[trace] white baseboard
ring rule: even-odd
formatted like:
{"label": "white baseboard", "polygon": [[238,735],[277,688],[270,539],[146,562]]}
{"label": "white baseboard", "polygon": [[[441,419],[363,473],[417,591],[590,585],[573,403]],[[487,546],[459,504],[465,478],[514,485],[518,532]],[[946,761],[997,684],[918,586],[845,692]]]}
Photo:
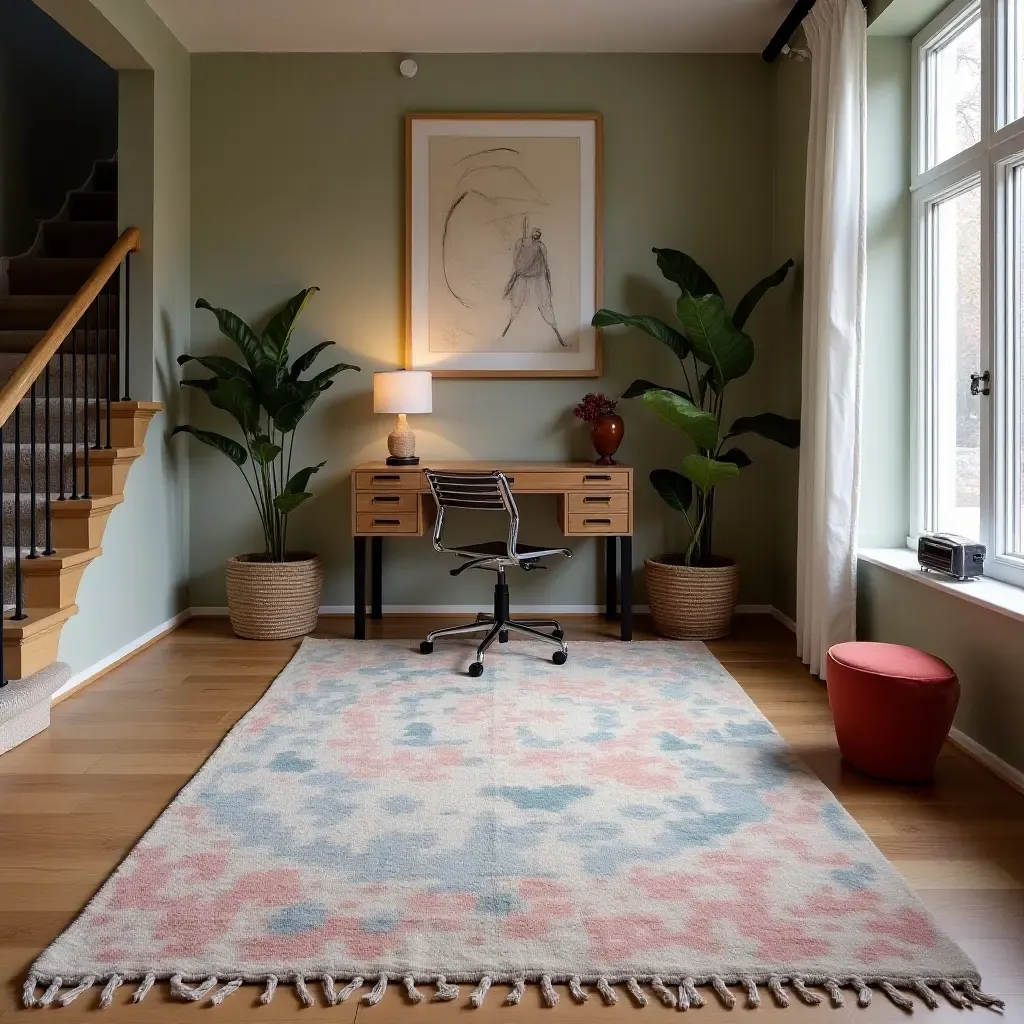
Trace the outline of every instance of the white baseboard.
{"label": "white baseboard", "polygon": [[773,618],[792,632],[796,634],[796,625],[795,621],[775,607],[771,605],[769,612]]}
{"label": "white baseboard", "polygon": [[56,702],[77,688],[84,685],[103,673],[113,666],[177,627],[192,616],[192,609],[185,609],[170,619],[131,641],[106,657],[74,675],[51,696],[51,704]]}
{"label": "white baseboard", "polygon": [[998,777],[1020,793],[1024,794],[1024,773],[1010,765],[959,729],[953,728],[949,734],[949,739],[961,750],[987,768]]}

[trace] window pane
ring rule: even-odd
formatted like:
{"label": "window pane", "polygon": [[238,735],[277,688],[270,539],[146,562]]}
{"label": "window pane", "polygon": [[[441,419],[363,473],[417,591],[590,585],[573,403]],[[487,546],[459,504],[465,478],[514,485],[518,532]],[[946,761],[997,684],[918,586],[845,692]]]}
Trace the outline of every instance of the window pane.
{"label": "window pane", "polygon": [[1007,275],[1014,283],[1011,299],[1012,305],[1011,328],[1007,332],[1006,342],[1009,348],[1007,366],[1015,368],[1006,393],[1006,411],[1008,424],[1006,453],[1008,460],[1006,483],[1007,509],[1008,516],[1006,538],[1008,553],[1024,558],[1024,167],[1018,167],[1013,170],[1011,189],[1012,211],[1011,239],[1009,258],[1012,262]]}
{"label": "window pane", "polygon": [[1005,99],[1005,108],[999,127],[1024,116],[1024,0],[1005,0],[1005,21],[1000,34],[1004,57],[1005,80],[1003,84]]}
{"label": "window pane", "polygon": [[931,293],[934,397],[933,416],[933,529],[960,534],[976,540],[980,539],[981,473],[981,398],[970,395],[970,374],[981,370],[981,193],[978,185],[933,205],[931,220]]}
{"label": "window pane", "polygon": [[977,15],[929,51],[928,57],[927,96],[929,138],[926,145],[927,166],[934,166],[981,141],[981,18]]}

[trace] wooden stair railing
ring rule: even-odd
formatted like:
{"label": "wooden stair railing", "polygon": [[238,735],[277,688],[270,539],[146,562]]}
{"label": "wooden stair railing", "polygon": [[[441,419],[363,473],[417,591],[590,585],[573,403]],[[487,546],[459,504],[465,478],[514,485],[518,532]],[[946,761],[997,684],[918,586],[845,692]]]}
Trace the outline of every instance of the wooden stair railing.
{"label": "wooden stair railing", "polygon": [[84,569],[98,555],[106,520],[121,499],[128,468],[143,452],[142,445],[150,419],[162,407],[157,403],[130,400],[129,288],[131,255],[140,247],[140,231],[133,226],[123,232],[65,308],[0,389],[0,449],[3,453],[0,531],[4,543],[2,641],[0,645],[0,686],[34,673],[56,660],[61,627],[77,610],[74,600]]}

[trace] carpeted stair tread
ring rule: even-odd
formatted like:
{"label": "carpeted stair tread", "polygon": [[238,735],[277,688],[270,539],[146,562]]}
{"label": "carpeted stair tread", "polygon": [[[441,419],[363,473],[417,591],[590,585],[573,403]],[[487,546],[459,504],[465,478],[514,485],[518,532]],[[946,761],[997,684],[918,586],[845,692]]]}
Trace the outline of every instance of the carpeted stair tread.
{"label": "carpeted stair tread", "polygon": [[43,223],[43,255],[47,257],[93,257],[104,254],[109,251],[116,241],[118,234],[116,221],[110,220],[89,221],[85,220],[54,220]]}
{"label": "carpeted stair tread", "polygon": [[46,728],[49,723],[51,697],[66,684],[72,675],[71,667],[62,662],[55,663],[23,679],[10,681],[6,686],[0,687],[0,755]]}
{"label": "carpeted stair tread", "polygon": [[20,256],[8,261],[8,282],[11,295],[26,294],[48,295],[74,293],[82,286],[101,261],[101,257],[66,257]]}
{"label": "carpeted stair tread", "polygon": [[69,205],[68,210],[70,218],[77,221],[117,220],[117,191],[112,190],[84,190],[74,191],[69,194]]}

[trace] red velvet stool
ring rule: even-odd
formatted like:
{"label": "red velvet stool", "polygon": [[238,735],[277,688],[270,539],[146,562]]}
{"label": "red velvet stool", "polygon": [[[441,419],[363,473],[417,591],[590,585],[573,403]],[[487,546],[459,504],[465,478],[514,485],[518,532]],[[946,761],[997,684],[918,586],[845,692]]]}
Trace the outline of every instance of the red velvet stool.
{"label": "red velvet stool", "polygon": [[943,743],[948,734],[959,700],[960,688],[956,674],[943,660],[907,646],[869,642],[848,642],[835,645],[828,651],[826,673],[829,702],[841,754],[853,767],[869,775],[900,782],[928,782],[934,777],[935,765]]}

